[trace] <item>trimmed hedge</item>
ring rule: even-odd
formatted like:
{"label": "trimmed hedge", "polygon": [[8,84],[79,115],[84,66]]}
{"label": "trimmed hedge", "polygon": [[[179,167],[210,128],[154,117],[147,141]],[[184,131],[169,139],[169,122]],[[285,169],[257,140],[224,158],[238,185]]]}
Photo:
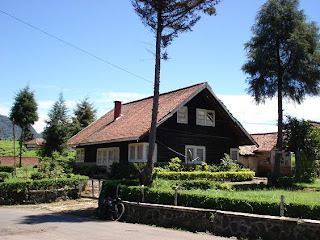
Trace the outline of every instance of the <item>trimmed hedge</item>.
{"label": "trimmed hedge", "polygon": [[0,172],[6,172],[10,173],[14,172],[15,169],[14,166],[6,165],[0,165]]}
{"label": "trimmed hedge", "polygon": [[[221,197],[213,196],[204,191],[181,191],[178,192],[178,205],[183,206],[192,207],[221,210],[241,212],[279,216],[280,202],[271,199],[267,200],[262,200],[240,199],[230,196]],[[285,203],[285,215],[289,217],[305,218],[310,219],[320,219],[320,205],[310,205],[298,203]],[[173,205],[174,190],[168,189],[145,188],[145,202],[159,204]],[[141,202],[141,186],[123,186],[121,195],[123,199],[130,201]]]}
{"label": "trimmed hedge", "polygon": [[253,179],[255,175],[256,174],[252,171],[248,171],[230,172],[206,172],[204,171],[186,172],[161,171],[163,172],[154,172],[153,176],[156,177],[171,180],[188,180],[205,179],[215,181],[248,181]]}
{"label": "trimmed hedge", "polygon": [[0,183],[0,204],[11,204],[22,203],[28,200],[28,194],[29,190],[49,190],[65,188],[65,189],[78,188],[78,178],[84,180],[89,178],[86,176],[76,176],[72,178],[43,179],[41,180],[16,180],[13,182],[4,182]]}

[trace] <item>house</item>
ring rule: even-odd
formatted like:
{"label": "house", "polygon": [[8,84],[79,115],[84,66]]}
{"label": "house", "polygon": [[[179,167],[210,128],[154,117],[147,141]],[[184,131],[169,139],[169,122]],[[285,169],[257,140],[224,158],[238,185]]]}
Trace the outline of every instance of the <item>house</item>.
{"label": "house", "polygon": [[[268,176],[273,172],[275,160],[275,152],[274,150],[276,145],[277,139],[277,133],[262,133],[258,134],[251,134],[252,138],[258,143],[258,146],[252,145],[240,146],[239,156],[239,162],[243,164],[246,167],[251,169],[255,171],[257,176]],[[280,171],[281,175],[291,175],[291,153],[287,152],[283,152],[283,158],[280,164]]]}
{"label": "house", "polygon": [[[174,157],[178,157],[188,164],[205,162],[210,163],[219,163],[226,152],[236,159],[239,155],[239,145],[256,145],[255,141],[232,115],[212,91],[208,83],[201,83],[195,85],[169,92],[160,95],[157,125],[156,145],[154,155],[155,162],[166,162]],[[151,119],[153,96],[124,104],[115,100],[115,107],[110,111],[68,140],[67,144],[77,150],[76,161],[78,165],[97,165],[109,168],[112,163],[117,162],[147,162],[148,142],[148,137],[151,123]]]}
{"label": "house", "polygon": [[30,149],[38,149],[42,147],[46,142],[43,138],[36,138],[34,139],[33,139],[25,143],[27,148]]}

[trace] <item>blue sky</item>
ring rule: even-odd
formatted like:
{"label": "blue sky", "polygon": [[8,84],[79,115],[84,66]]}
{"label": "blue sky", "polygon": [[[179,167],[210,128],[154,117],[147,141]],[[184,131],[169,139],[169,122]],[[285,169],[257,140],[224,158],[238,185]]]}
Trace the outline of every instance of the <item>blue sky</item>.
{"label": "blue sky", "polygon": [[[71,47],[16,20],[0,12],[0,67],[1,90],[0,99],[0,114],[8,115],[15,95],[19,90],[28,84],[35,94],[39,107],[40,121],[35,124],[36,131],[42,131],[47,112],[58,98],[59,92],[63,93],[71,114],[76,102],[87,96],[97,109],[99,117],[112,108],[114,100],[129,101],[152,95],[154,74],[154,36],[150,29],[144,26],[139,18],[134,12],[129,0],[88,1],[78,0],[61,1],[63,0],[49,1],[31,0],[27,1],[1,0],[0,9],[28,23],[92,54],[139,76],[147,80],[136,77]],[[265,105],[256,106],[251,98],[246,95],[246,77],[240,69],[246,60],[246,55],[243,44],[250,39],[252,27],[256,13],[265,1],[261,0],[224,0],[217,7],[217,17],[204,16],[190,32],[179,35],[167,49],[170,58],[167,62],[162,61],[160,91],[164,92],[206,81],[234,115],[250,133],[275,131],[277,115],[276,100],[267,101]],[[320,98],[308,98],[301,106],[290,103],[285,103],[285,114],[290,114],[298,117],[320,121],[319,111],[314,111],[314,105],[320,105]],[[302,0],[300,6],[310,20],[320,23],[320,0]]]}

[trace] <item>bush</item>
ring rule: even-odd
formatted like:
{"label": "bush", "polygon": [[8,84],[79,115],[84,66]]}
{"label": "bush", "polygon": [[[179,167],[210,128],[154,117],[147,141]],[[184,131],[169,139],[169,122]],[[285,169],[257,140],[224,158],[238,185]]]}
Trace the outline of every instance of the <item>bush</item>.
{"label": "bush", "polygon": [[0,172],[0,182],[4,182],[6,178],[7,180],[9,178],[11,174],[7,172]]}
{"label": "bush", "polygon": [[134,179],[140,179],[142,175],[144,169],[146,165],[146,163],[136,163],[132,164],[128,163],[113,163],[110,168],[111,170],[109,176],[110,178],[115,179],[121,179],[125,178]]}
{"label": "bush", "polygon": [[168,169],[171,171],[177,172],[181,171],[182,167],[181,166],[181,161],[177,156],[176,158],[172,158],[168,163]]}
{"label": "bush", "polygon": [[43,174],[40,172],[33,172],[30,177],[32,180],[38,180],[43,178]]}
{"label": "bush", "polygon": [[154,179],[156,177],[171,180],[189,180],[204,179],[216,181],[245,181],[252,180],[255,174],[253,171],[228,172],[177,172],[173,172],[166,171],[162,172],[154,172],[153,175]]}
{"label": "bush", "polygon": [[6,172],[10,173],[14,172],[15,169],[14,166],[4,165],[0,165],[0,172]]}
{"label": "bush", "polygon": [[228,154],[224,154],[224,158],[221,159],[221,162],[218,167],[220,171],[238,171],[240,168],[240,166],[233,160],[231,158]]}
{"label": "bush", "polygon": [[0,183],[0,204],[11,204],[22,203],[28,200],[29,195],[28,194],[28,190],[45,190],[65,188],[70,189],[78,188],[78,178],[83,179],[88,179],[88,176],[79,176],[79,175],[72,178],[67,178],[49,179],[33,180],[35,181],[30,180],[12,179],[6,182]]}

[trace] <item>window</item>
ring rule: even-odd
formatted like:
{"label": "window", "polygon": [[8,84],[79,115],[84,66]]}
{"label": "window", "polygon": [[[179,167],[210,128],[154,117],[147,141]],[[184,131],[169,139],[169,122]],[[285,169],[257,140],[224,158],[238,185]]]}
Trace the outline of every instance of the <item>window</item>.
{"label": "window", "polygon": [[201,164],[199,163],[205,162],[206,158],[206,147],[204,146],[198,146],[186,145],[185,148],[185,152],[186,160],[185,158],[186,163],[197,164]]}
{"label": "window", "polygon": [[[133,144],[129,144],[128,150],[129,148],[128,158],[128,162],[147,162],[148,152],[149,148],[149,144],[147,143],[131,143]],[[156,163],[157,157],[157,145],[155,145],[154,156],[154,160]]]}
{"label": "window", "polygon": [[80,149],[76,149],[76,162],[84,162],[85,153],[85,149],[83,148],[78,148]]}
{"label": "window", "polygon": [[197,108],[196,111],[196,123],[197,125],[206,126],[215,126],[215,111],[213,110],[209,110]]}
{"label": "window", "polygon": [[119,156],[120,151],[119,147],[114,147],[112,148],[98,148],[97,151],[97,155],[96,164],[99,166],[105,166],[108,168],[115,162],[119,162]]}
{"label": "window", "polygon": [[177,112],[177,123],[189,124],[188,123],[188,107],[186,106],[184,106],[180,108]]}
{"label": "window", "polygon": [[237,148],[230,148],[230,158],[235,161],[238,161],[239,159],[239,149]]}

